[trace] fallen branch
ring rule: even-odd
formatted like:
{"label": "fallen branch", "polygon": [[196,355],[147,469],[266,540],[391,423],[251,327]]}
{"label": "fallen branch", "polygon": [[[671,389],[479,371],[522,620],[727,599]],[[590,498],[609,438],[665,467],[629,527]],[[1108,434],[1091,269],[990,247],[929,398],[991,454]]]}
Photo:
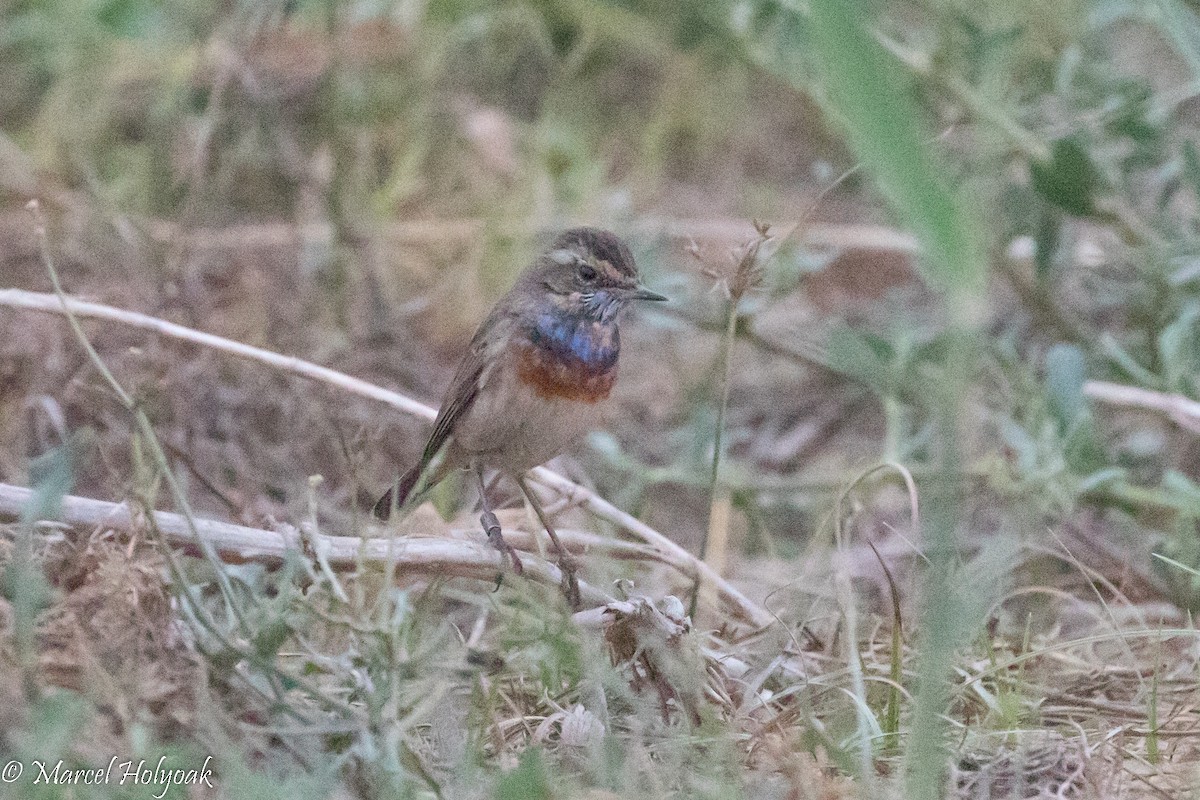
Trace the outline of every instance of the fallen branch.
{"label": "fallen branch", "polygon": [[[408,572],[444,577],[453,576],[492,582],[505,568],[500,552],[486,545],[452,539],[411,537],[371,538],[303,533],[292,525],[282,525],[276,530],[253,528],[202,518],[195,518],[195,535],[183,515],[155,510],[154,522],[169,543],[182,546],[199,546],[198,535],[227,561],[275,563],[292,554],[317,547],[326,561],[335,568],[353,568],[363,562],[396,563],[399,575]],[[127,503],[115,503],[68,495],[63,498],[60,521],[73,528],[101,528],[132,533],[146,524],[141,512],[131,509]],[[16,521],[34,494],[29,488],[0,484],[0,520]],[[523,578],[554,587],[561,586],[562,574],[556,566],[532,555],[523,555]],[[614,602],[613,598],[580,581],[581,600],[588,606],[601,607]]]}
{"label": "fallen branch", "polygon": [[[154,332],[164,336],[190,342],[239,357],[265,364],[292,374],[331,385],[353,394],[384,403],[405,413],[431,420],[436,417],[436,410],[411,398],[317,364],[193,329],[154,317],[101,304],[74,299],[66,300],[67,306],[54,294],[32,292],[16,289],[2,289],[0,293],[0,306],[62,315],[68,311],[78,317],[106,320]],[[705,582],[716,586],[718,596],[732,614],[758,627],[765,627],[776,621],[771,614],[748,598],[712,569],[683,548],[641,521],[617,508],[590,490],[544,467],[537,467],[530,474],[533,480],[631,533],[662,553],[664,561],[690,578],[698,576]]]}
{"label": "fallen branch", "polygon": [[1179,394],[1171,394],[1130,386],[1100,381],[1088,381],[1084,386],[1085,395],[1097,401],[1111,405],[1143,409],[1164,414],[1179,426],[1193,433],[1200,434],[1200,403]]}
{"label": "fallen branch", "polygon": [[[292,246],[310,239],[327,239],[335,233],[331,225],[323,224],[264,223],[206,228],[187,229],[170,222],[150,220],[145,227],[155,241],[179,244],[198,250],[243,250],[247,247],[269,249]],[[805,246],[818,249],[885,251],[914,256],[919,249],[915,237],[909,232],[874,224],[811,223],[797,228],[795,236]],[[477,241],[486,227],[484,220],[473,218],[443,220],[411,221],[394,224],[373,232],[391,247],[467,244]],[[625,232],[642,236],[658,236],[685,242],[694,241],[740,242],[745,238],[748,226],[742,218],[690,219],[652,216],[628,227]],[[504,229],[528,235],[543,232],[540,225],[522,220],[509,220]]]}
{"label": "fallen branch", "polygon": [[[415,400],[337,371],[297,358],[284,355],[190,328],[158,318],[97,303],[70,299],[70,311],[78,317],[106,320],[154,332],[160,335],[193,343],[267,365],[302,377],[336,386],[351,393],[385,403],[408,414],[432,420],[436,417],[436,410]],[[54,294],[32,292],[16,289],[0,289],[0,306],[60,314],[65,314],[66,309]]]}

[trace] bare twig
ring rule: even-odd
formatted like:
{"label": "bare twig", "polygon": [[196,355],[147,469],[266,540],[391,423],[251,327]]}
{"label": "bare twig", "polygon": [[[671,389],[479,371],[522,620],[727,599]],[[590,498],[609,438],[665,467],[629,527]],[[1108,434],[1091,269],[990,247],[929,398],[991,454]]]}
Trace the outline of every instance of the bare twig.
{"label": "bare twig", "polygon": [[[0,306],[60,314],[70,313],[80,317],[106,320],[147,330],[169,337],[191,342],[239,357],[265,364],[289,373],[331,385],[353,394],[384,403],[405,413],[431,420],[437,415],[434,409],[408,397],[334,370],[306,361],[189,328],[144,314],[71,298],[61,301],[55,295],[3,288],[0,292]],[[660,552],[666,562],[690,578],[698,574],[718,587],[720,597],[730,612],[756,626],[766,627],[775,621],[766,610],[752,601],[690,553],[638,519],[618,509],[590,490],[544,467],[539,467],[530,472],[534,482],[552,489],[596,515],[630,532]]]}
{"label": "bare twig", "polygon": [[775,617],[762,607],[748,598],[707,565],[680,546],[635,517],[619,509],[591,491],[544,467],[537,467],[530,474],[537,484],[551,488],[583,506],[594,514],[619,526],[638,537],[662,553],[666,563],[689,577],[699,574],[706,582],[710,582],[718,588],[718,593],[731,612],[760,628],[768,627],[775,622]]}
{"label": "bare twig", "polygon": [[66,309],[54,294],[32,292],[16,289],[2,289],[0,293],[0,306],[61,314],[68,311],[80,317],[106,320],[154,332],[168,337],[187,341],[243,358],[267,364],[283,371],[336,386],[351,393],[386,403],[406,413],[431,420],[436,417],[436,410],[405,396],[334,370],[297,358],[291,357],[183,326],[158,318],[97,303],[68,298]]}
{"label": "bare twig", "polygon": [[[319,543],[323,558],[333,568],[347,569],[356,567],[360,561],[396,564],[402,572],[425,573],[442,577],[450,575],[492,582],[503,567],[501,556],[496,550],[483,544],[444,538],[364,538],[357,536],[328,536],[314,531],[303,534],[294,526],[282,525],[274,530],[253,528],[197,517],[194,529],[182,515],[155,510],[153,522],[171,544],[198,546],[202,541],[227,560],[274,562]],[[99,527],[131,532],[146,522],[125,503],[114,503],[76,496],[63,497],[61,521],[69,526],[81,528]],[[16,520],[34,495],[31,489],[0,483],[0,520]],[[558,587],[562,576],[554,565],[533,557],[524,559],[525,570],[523,576],[539,583]],[[580,581],[581,598],[587,605],[601,606],[614,602],[612,598]]]}
{"label": "bare twig", "polygon": [[1164,414],[1181,427],[1193,433],[1200,434],[1200,403],[1179,394],[1171,394],[1130,386],[1101,381],[1088,381],[1084,386],[1084,394],[1097,401],[1111,405],[1143,409]]}

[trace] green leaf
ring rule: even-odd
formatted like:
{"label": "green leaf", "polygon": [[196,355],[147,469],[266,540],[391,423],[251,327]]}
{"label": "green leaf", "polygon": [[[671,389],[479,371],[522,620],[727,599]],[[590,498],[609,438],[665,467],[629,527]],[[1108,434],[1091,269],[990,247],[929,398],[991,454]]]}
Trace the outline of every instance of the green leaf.
{"label": "green leaf", "polygon": [[[947,321],[956,332],[942,380],[921,387],[939,409],[937,456],[948,478],[956,472],[960,457],[954,435],[967,374],[973,364],[971,346],[987,284],[987,267],[977,209],[971,207],[968,196],[951,191],[948,176],[953,172],[934,155],[932,132],[924,125],[908,87],[898,81],[897,57],[886,52],[876,38],[870,6],[862,0],[812,0],[810,19],[814,61],[822,71],[823,106],[838,120],[852,148],[890,206],[915,235],[922,251],[917,265],[930,285],[942,294]],[[926,517],[933,566],[926,589],[920,664],[920,685],[911,714],[904,771],[904,795],[915,800],[932,800],[944,793],[941,777],[947,759],[945,713],[949,698],[949,663],[965,638],[962,613],[947,581],[959,512],[953,491],[932,494]],[[870,758],[864,758],[863,771],[871,769]]]}
{"label": "green leaf", "polygon": [[79,743],[81,731],[85,730],[96,709],[85,698],[69,690],[61,690],[45,695],[29,708],[25,730],[37,738],[31,742],[29,737],[23,737],[29,746],[36,742],[36,757],[40,760],[55,761],[68,753],[73,743]]}
{"label": "green leaf", "polygon": [[257,633],[254,639],[254,650],[259,657],[265,659],[273,659],[279,649],[292,635],[293,629],[285,619],[279,618],[272,621]]}
{"label": "green leaf", "polygon": [[1081,349],[1075,345],[1059,344],[1051,347],[1046,356],[1046,370],[1045,385],[1052,410],[1060,425],[1060,431],[1065,430],[1076,420],[1085,408],[1083,389],[1086,378],[1086,359]]}
{"label": "green leaf", "polygon": [[1193,142],[1185,141],[1182,146],[1183,164],[1183,175],[1191,185],[1195,197],[1200,198],[1200,156]]}
{"label": "green leaf", "polygon": [[536,747],[529,747],[522,755],[516,768],[502,776],[496,791],[496,800],[550,800],[553,796],[547,771],[541,749]]}
{"label": "green leaf", "polygon": [[1200,505],[1200,487],[1184,474],[1173,469],[1169,469],[1164,473],[1161,484],[1163,490],[1189,503]]}
{"label": "green leaf", "polygon": [[53,519],[60,515],[62,498],[69,493],[74,483],[73,463],[77,453],[83,446],[78,443],[85,437],[75,436],[67,443],[32,460],[29,467],[30,481],[34,491],[22,514],[23,521],[30,523],[38,520]]}
{"label": "green leaf", "polygon": [[916,346],[911,355],[910,364],[916,362],[939,365],[944,367],[948,360],[952,350],[958,343],[953,340],[954,332],[941,332],[929,340]]}
{"label": "green leaf", "polygon": [[161,37],[170,20],[166,16],[158,3],[141,0],[109,0],[98,9],[98,19],[103,26],[116,35],[131,39],[147,39],[153,36]]}
{"label": "green leaf", "polygon": [[1037,205],[1042,207],[1043,211],[1039,216],[1036,234],[1036,247],[1034,259],[1035,267],[1035,276],[1039,284],[1045,286],[1052,275],[1056,255],[1059,247],[1061,227],[1061,213],[1056,209],[1038,201]]}
{"label": "green leaf", "polygon": [[1076,216],[1088,217],[1096,213],[1095,196],[1103,184],[1099,171],[1080,142],[1073,136],[1054,142],[1050,160],[1032,163],[1032,182],[1035,189],[1052,204]]}
{"label": "green leaf", "polygon": [[1178,316],[1161,331],[1157,343],[1166,385],[1170,391],[1188,391],[1191,387],[1190,380],[1200,369],[1200,302],[1192,300],[1185,304]]}
{"label": "green leaf", "polygon": [[53,589],[40,568],[32,564],[13,561],[5,565],[0,574],[0,595],[30,621],[51,605],[54,598]]}
{"label": "green leaf", "polygon": [[890,363],[895,354],[888,343],[876,336],[847,327],[839,327],[832,331],[827,346],[827,362],[830,368],[862,383],[878,393],[883,394],[889,393]]}
{"label": "green leaf", "polygon": [[951,579],[958,610],[954,620],[959,640],[969,638],[977,633],[986,622],[987,615],[994,602],[1007,591],[1005,583],[1021,559],[1020,546],[1014,538],[996,537],[987,540],[975,557],[957,569]]}

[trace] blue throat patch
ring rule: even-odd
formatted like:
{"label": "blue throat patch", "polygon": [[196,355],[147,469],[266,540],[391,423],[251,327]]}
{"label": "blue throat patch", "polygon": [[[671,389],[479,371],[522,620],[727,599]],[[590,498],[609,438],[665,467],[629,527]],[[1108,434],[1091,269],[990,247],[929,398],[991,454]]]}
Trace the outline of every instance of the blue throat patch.
{"label": "blue throat patch", "polygon": [[594,372],[603,372],[616,365],[619,353],[619,336],[616,324],[611,322],[603,322],[585,314],[579,315],[556,311],[539,315],[530,333],[530,340],[534,345],[549,351],[563,361],[576,363]]}

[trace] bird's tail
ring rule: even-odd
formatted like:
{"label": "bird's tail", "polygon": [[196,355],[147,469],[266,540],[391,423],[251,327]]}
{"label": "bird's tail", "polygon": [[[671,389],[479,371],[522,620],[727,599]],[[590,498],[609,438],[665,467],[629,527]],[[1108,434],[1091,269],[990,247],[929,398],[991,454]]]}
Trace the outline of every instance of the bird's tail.
{"label": "bird's tail", "polygon": [[384,494],[375,504],[373,508],[373,513],[376,518],[384,521],[388,520],[391,515],[393,508],[401,508],[407,501],[421,474],[421,465],[419,464],[409,470],[390,488]]}

